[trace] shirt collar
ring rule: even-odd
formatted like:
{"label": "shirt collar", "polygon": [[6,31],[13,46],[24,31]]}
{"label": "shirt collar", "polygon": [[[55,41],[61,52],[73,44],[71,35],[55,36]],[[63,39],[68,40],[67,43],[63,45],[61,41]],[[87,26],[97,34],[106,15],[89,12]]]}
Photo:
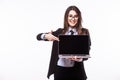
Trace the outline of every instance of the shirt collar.
{"label": "shirt collar", "polygon": [[69,31],[73,30],[74,34],[74,35],[78,35],[78,33],[76,29],[77,28],[73,28],[69,27],[67,33],[66,31],[65,35],[70,35],[71,32]]}
{"label": "shirt collar", "polygon": [[69,33],[72,29],[73,32],[77,32],[76,29],[77,28],[73,28],[69,27],[68,31]]}

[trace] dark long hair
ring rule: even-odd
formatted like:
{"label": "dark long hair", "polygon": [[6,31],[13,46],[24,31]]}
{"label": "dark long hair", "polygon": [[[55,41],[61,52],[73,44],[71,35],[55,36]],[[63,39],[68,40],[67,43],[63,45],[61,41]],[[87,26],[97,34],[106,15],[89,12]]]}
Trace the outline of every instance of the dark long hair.
{"label": "dark long hair", "polygon": [[69,6],[66,10],[64,17],[64,25],[63,34],[65,34],[65,33],[68,29],[69,26],[68,21],[68,15],[71,10],[73,10],[77,13],[78,17],[78,21],[76,25],[75,26],[75,27],[78,32],[79,35],[81,33],[82,23],[82,18],[80,10],[75,6]]}

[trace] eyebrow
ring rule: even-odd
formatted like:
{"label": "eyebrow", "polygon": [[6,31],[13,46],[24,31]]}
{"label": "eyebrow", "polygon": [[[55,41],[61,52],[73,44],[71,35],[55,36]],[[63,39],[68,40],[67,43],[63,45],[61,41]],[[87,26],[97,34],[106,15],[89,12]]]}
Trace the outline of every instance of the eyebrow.
{"label": "eyebrow", "polygon": [[69,14],[67,15],[70,16],[79,16],[76,14],[77,15]]}

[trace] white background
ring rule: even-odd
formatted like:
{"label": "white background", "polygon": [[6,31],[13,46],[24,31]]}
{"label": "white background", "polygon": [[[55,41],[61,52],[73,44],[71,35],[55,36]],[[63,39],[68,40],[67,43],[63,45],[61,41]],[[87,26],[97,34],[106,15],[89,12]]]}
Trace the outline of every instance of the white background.
{"label": "white background", "polygon": [[[90,53],[92,58],[85,62],[85,67],[88,78],[88,80],[120,80],[120,46],[120,40],[119,36],[120,32],[119,30],[120,24],[120,4],[119,0],[58,0],[5,0],[0,0],[0,80],[48,80],[46,76],[48,68],[51,50],[52,44],[52,42],[38,41],[36,39],[36,35],[39,33],[44,32],[48,32],[52,30],[54,31],[58,28],[63,27],[63,21],[64,13],[67,7],[71,5],[75,5],[81,10],[83,19],[83,26],[89,29],[91,36],[92,44]],[[52,76],[50,80],[53,80],[53,76]]]}

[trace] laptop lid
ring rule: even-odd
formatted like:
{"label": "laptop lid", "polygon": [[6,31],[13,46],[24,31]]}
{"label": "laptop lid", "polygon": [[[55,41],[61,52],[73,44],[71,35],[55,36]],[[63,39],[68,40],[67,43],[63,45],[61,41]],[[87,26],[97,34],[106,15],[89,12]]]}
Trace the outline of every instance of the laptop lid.
{"label": "laptop lid", "polygon": [[69,56],[67,57],[74,56],[80,56],[84,57],[82,56],[87,57],[85,56],[89,57],[89,48],[88,35],[59,35],[59,40],[60,40],[58,44],[58,49],[59,57],[65,57]]}

